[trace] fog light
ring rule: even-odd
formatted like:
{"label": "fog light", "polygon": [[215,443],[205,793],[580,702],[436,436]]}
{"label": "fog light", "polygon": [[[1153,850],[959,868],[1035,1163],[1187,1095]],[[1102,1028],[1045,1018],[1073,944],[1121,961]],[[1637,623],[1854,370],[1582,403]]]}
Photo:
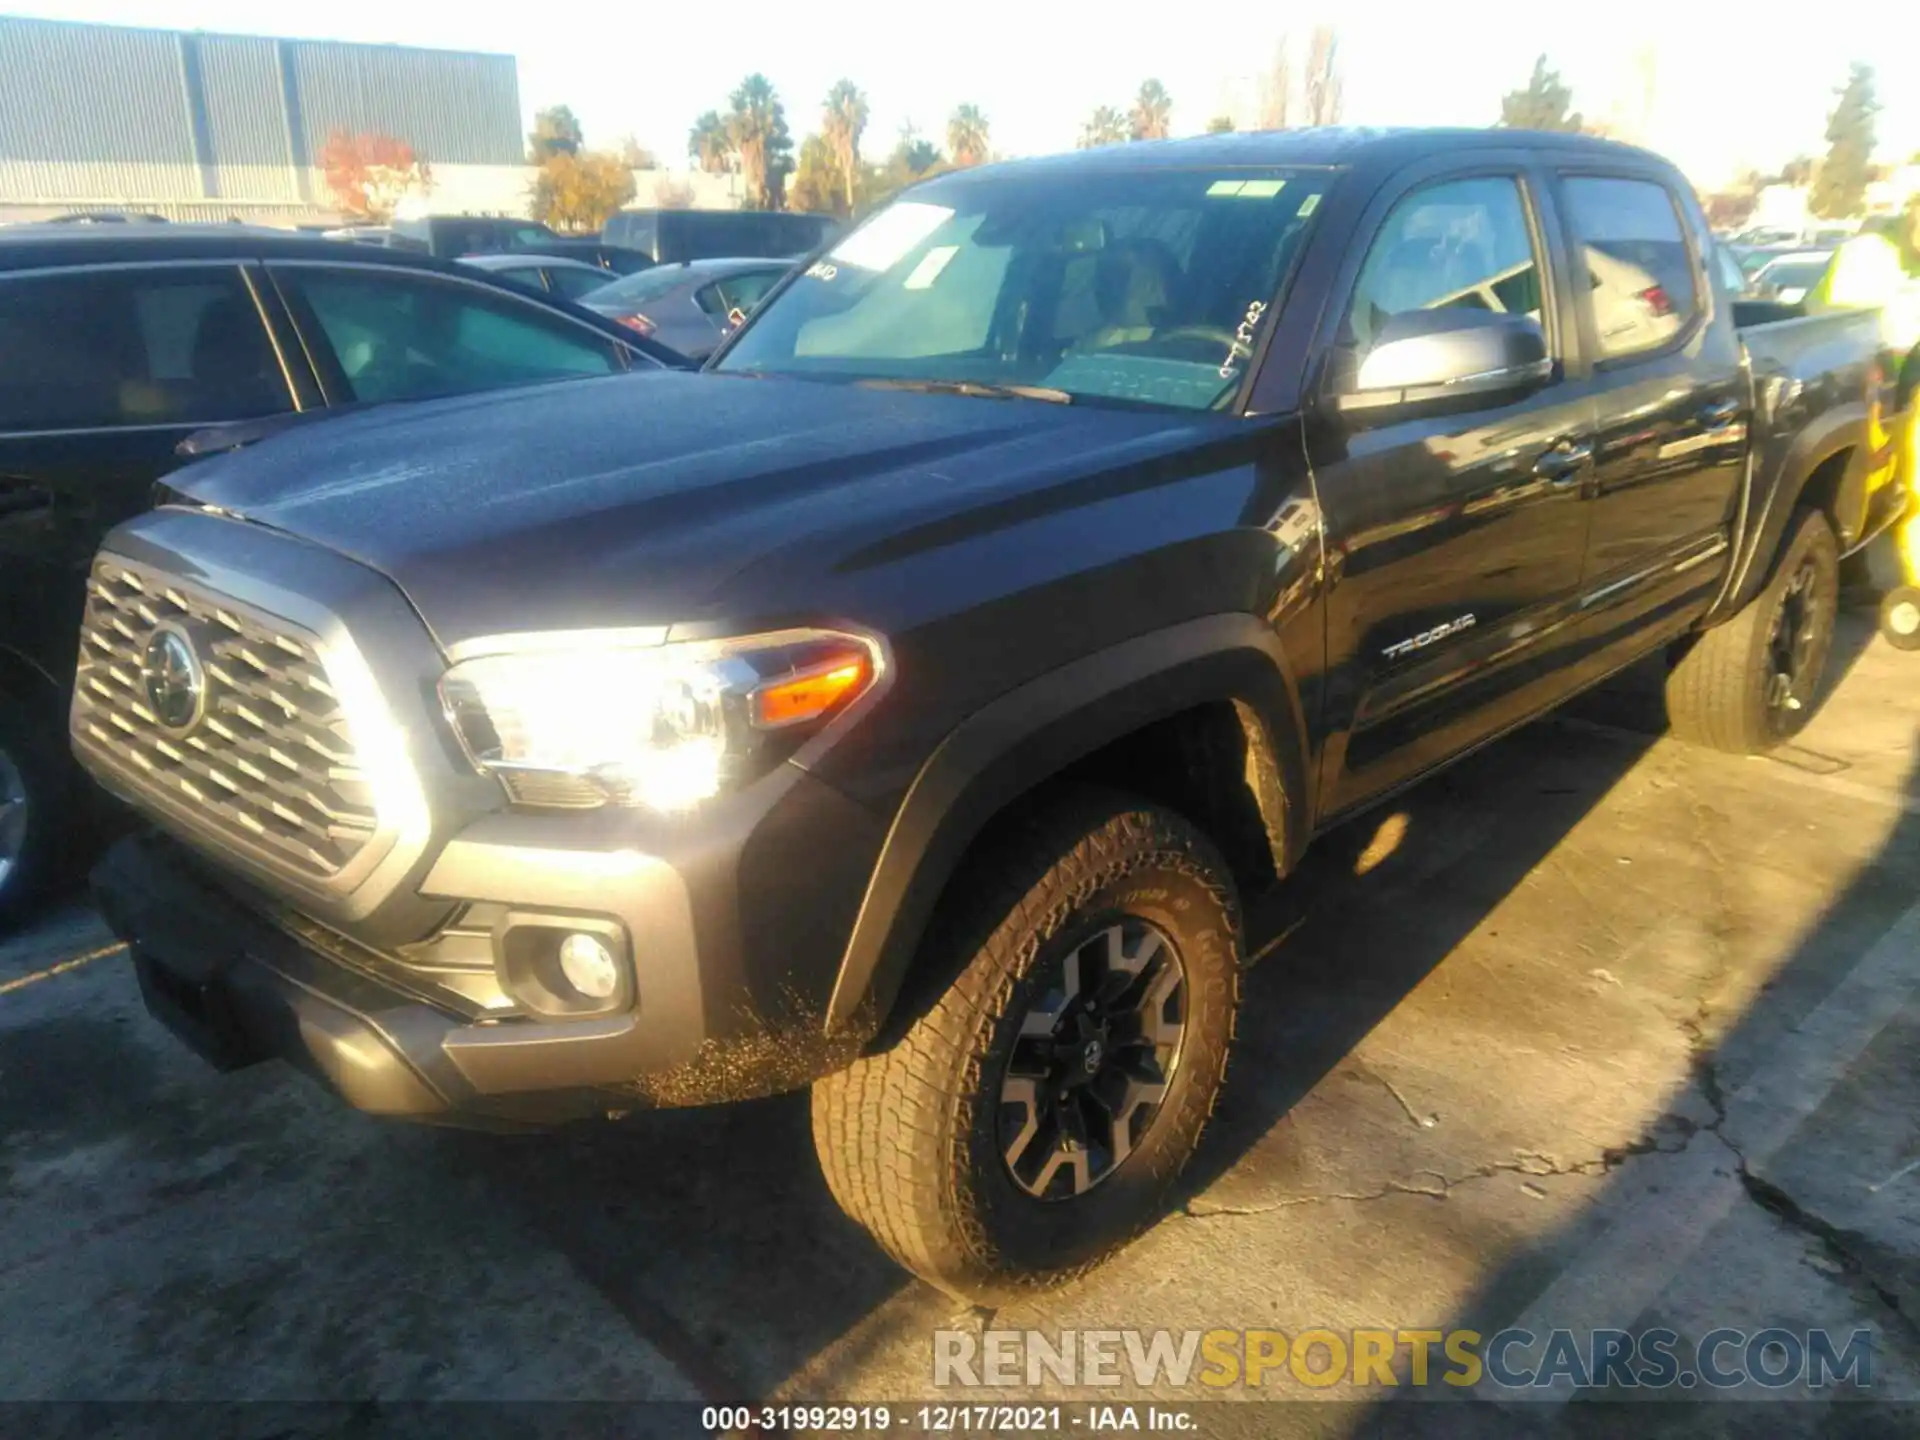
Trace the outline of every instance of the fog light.
{"label": "fog light", "polygon": [[568,984],[584,997],[597,1000],[604,1000],[614,995],[618,987],[618,972],[615,956],[601,939],[587,933],[572,933],[562,941],[558,953],[560,969]]}

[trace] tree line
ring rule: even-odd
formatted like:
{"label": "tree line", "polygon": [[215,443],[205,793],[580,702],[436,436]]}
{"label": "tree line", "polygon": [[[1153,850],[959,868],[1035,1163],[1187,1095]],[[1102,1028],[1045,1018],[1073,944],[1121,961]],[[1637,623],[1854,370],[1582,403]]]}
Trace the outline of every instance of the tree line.
{"label": "tree line", "polygon": [[[1814,216],[1825,219],[1855,218],[1865,212],[1869,185],[1880,175],[1872,159],[1877,141],[1876,118],[1880,110],[1872,66],[1854,62],[1845,81],[1837,89],[1824,136],[1828,147],[1823,159],[1799,156],[1770,177],[1750,171],[1731,192],[1706,198],[1711,220],[1739,224],[1751,210],[1759,189],[1770,182],[1809,186],[1808,207]],[[1503,96],[1499,124],[1506,127],[1606,135],[1607,127],[1574,111],[1572,92],[1543,53],[1537,58],[1527,84]]]}

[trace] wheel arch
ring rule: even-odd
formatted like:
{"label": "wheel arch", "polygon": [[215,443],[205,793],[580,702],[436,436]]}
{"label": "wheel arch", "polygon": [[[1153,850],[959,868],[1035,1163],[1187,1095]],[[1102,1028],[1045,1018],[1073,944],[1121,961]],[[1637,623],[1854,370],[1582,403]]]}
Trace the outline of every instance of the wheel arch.
{"label": "wheel arch", "polygon": [[1765,489],[1747,541],[1740,547],[1731,581],[1710,618],[1716,622],[1740,610],[1763,588],[1775,557],[1787,539],[1793,515],[1804,503],[1815,503],[1834,525],[1844,553],[1848,546],[1840,514],[1862,450],[1868,420],[1865,405],[1849,403],[1828,409],[1797,433],[1774,469],[1779,478]]}
{"label": "wheel arch", "polygon": [[62,688],[46,670],[22,653],[4,645],[0,645],[0,698],[13,699],[27,708],[53,713],[62,698]]}
{"label": "wheel arch", "polygon": [[[1204,617],[1135,638],[1021,685],[951,730],[921,768],[893,820],[841,961],[825,1024],[832,1030],[865,1020],[877,1028],[892,1011],[939,900],[972,845],[992,823],[1055,781],[1081,779],[1125,783],[1112,773],[1117,748],[1153,733],[1178,746],[1194,736],[1180,727],[1184,716],[1221,734],[1229,716],[1242,738],[1241,786],[1265,833],[1265,863],[1278,875],[1290,869],[1310,834],[1305,726],[1295,677],[1274,630],[1249,614]],[[1144,797],[1170,803],[1164,787],[1133,785]],[[1205,826],[1205,814],[1188,817]]]}

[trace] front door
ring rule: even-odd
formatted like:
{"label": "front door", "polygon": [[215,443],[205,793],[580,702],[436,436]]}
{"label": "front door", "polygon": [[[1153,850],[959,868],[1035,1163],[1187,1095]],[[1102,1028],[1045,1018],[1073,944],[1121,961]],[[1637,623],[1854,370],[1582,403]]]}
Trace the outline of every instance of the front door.
{"label": "front door", "polygon": [[1335,346],[1361,358],[1390,315],[1445,306],[1468,306],[1530,316],[1543,326],[1556,367],[1553,380],[1528,395],[1483,408],[1388,421],[1368,428],[1328,415],[1308,424],[1309,453],[1325,518],[1329,554],[1327,744],[1323,759],[1321,813],[1332,816],[1400,783],[1540,707],[1539,693],[1552,681],[1551,654],[1577,592],[1589,510],[1582,500],[1593,421],[1590,390],[1567,382],[1560,319],[1551,303],[1545,225],[1521,166],[1511,170],[1431,181],[1390,202],[1355,276]]}

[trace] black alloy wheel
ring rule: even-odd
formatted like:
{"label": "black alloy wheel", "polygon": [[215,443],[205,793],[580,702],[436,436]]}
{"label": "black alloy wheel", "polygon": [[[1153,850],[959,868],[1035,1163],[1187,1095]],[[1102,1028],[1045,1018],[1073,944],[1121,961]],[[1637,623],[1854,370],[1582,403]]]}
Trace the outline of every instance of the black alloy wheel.
{"label": "black alloy wheel", "polygon": [[1158,1117],[1181,1058],[1185,1028],[1186,976],[1177,948],[1159,929],[1141,918],[1122,917],[1068,948],[1054,961],[1050,989],[1025,1015],[1001,1081],[999,1130],[1003,1159],[1016,1185],[1044,1202],[1074,1199],[1104,1182],[1134,1153]]}

